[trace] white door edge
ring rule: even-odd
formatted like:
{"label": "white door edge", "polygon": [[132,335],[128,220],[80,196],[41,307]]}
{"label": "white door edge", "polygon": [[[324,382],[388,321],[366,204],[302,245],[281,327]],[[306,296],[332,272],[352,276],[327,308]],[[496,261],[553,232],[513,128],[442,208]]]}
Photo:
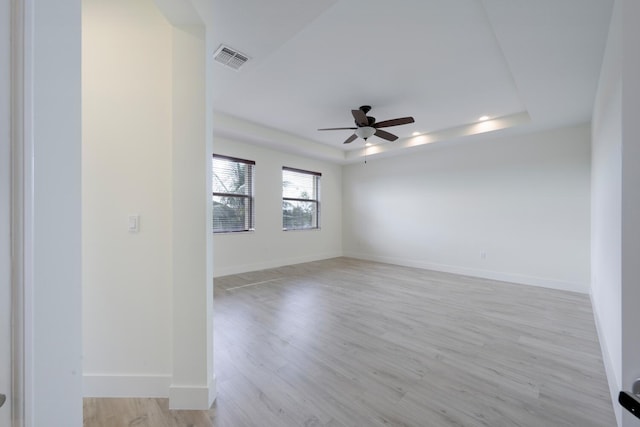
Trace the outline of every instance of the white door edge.
{"label": "white door edge", "polygon": [[29,427],[33,426],[32,389],[32,355],[33,281],[33,158],[34,151],[32,129],[33,119],[32,106],[32,62],[33,0],[13,1],[11,3],[12,8],[11,97],[11,136],[12,194],[11,199],[12,221],[11,227],[12,237],[12,352],[12,411],[13,425],[17,427]]}

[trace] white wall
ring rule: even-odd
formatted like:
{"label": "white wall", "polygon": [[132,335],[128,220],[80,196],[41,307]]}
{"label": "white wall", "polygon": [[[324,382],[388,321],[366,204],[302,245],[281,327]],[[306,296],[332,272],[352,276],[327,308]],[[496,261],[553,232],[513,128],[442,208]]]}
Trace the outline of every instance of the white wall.
{"label": "white wall", "polygon": [[616,0],[593,115],[592,198],[592,301],[609,384],[618,424],[623,427],[640,426],[640,420],[618,405],[617,398],[619,390],[630,390],[634,380],[640,376],[640,312],[637,307],[640,297],[640,265],[637,260],[640,249],[640,195],[638,188],[640,177],[640,147],[638,143],[640,139],[640,78],[640,53],[637,48],[637,41],[640,37],[637,21],[640,16],[640,4],[633,0]]}
{"label": "white wall", "polygon": [[[214,141],[214,153],[256,161],[255,172],[255,204],[256,220],[254,232],[219,234],[214,234],[214,273],[218,276],[334,257],[342,255],[341,239],[342,229],[342,179],[341,166],[326,162],[303,157],[224,138],[216,137]],[[322,173],[321,184],[321,226],[320,230],[282,231],[282,166],[293,167]]]}
{"label": "white wall", "polygon": [[[621,388],[622,362],[621,353],[622,349],[621,280],[621,232],[622,228],[621,205],[622,190],[621,185],[622,153],[622,28],[620,2],[616,2],[612,17],[611,25],[599,83],[592,124],[592,245],[591,264],[592,268],[591,287],[591,298],[611,394],[612,401],[617,403],[617,395]],[[617,420],[621,421],[621,407],[614,403]]]}
{"label": "white wall", "polygon": [[46,0],[31,1],[33,32],[28,30],[27,71],[31,71],[27,77],[31,97],[26,101],[32,109],[27,111],[32,122],[28,128],[33,146],[33,262],[30,279],[32,286],[32,312],[27,312],[28,344],[33,346],[28,369],[33,376],[26,379],[32,393],[32,402],[26,402],[33,426],[82,426],[81,375],[82,371],[81,264],[81,78],[81,13],[79,0],[64,0],[53,2]]}
{"label": "white wall", "polygon": [[344,253],[348,256],[509,281],[584,292],[588,292],[589,274],[589,185],[590,131],[587,125],[520,136],[501,137],[418,151],[411,154],[349,165],[343,170]]}
{"label": "white wall", "polygon": [[207,118],[211,122],[211,111],[206,107],[210,98],[206,76],[207,72],[205,64],[211,50],[205,48],[205,28],[202,24],[173,29],[173,106],[172,129],[173,144],[171,173],[173,177],[172,201],[173,205],[172,241],[173,263],[173,294],[172,305],[173,325],[172,382],[169,395],[171,409],[209,409],[215,397],[215,378],[213,366],[213,274],[211,183],[212,136],[207,126]]}
{"label": "white wall", "polygon": [[[640,27],[638,23],[640,16],[640,3],[636,0],[623,0],[623,47],[622,96],[622,218],[622,344],[622,389],[630,390],[633,382],[640,377],[640,312],[640,264],[638,260],[640,253],[640,120],[640,50],[637,45],[640,38]],[[640,420],[626,410],[623,413],[623,427],[640,426]]]}
{"label": "white wall", "polygon": [[[150,0],[132,2],[125,0],[83,0],[83,75],[83,175],[83,311],[85,395],[121,395],[125,389],[131,395],[166,396],[171,376],[171,323],[172,261],[171,218],[172,64],[172,29]],[[140,214],[140,233],[127,232],[129,214]]]}
{"label": "white wall", "polygon": [[[215,398],[215,376],[213,370],[213,291],[210,189],[210,159],[212,151],[210,89],[207,24],[210,18],[210,5],[199,1],[197,10],[191,2],[168,0],[159,2],[162,12],[152,0],[132,2],[124,0],[83,0],[83,191],[84,369],[84,391],[87,396],[169,397],[172,409],[208,409]],[[128,231],[128,215],[139,215],[139,232]]]}

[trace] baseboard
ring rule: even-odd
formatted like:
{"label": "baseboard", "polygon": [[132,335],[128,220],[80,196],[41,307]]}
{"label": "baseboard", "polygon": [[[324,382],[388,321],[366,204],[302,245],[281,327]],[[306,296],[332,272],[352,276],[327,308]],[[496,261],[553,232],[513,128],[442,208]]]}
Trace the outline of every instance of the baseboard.
{"label": "baseboard", "polygon": [[605,336],[602,332],[601,322],[593,300],[593,296],[590,292],[590,297],[593,315],[602,355],[605,372],[608,383],[609,389],[617,424],[620,427],[622,426],[622,407],[617,404],[618,394],[621,389],[620,382],[617,377],[607,345],[607,340]]}
{"label": "baseboard", "polygon": [[214,266],[214,278],[230,275],[262,270],[267,269],[316,261],[334,258],[342,256],[342,253],[335,252],[337,253],[330,253],[299,257],[286,258],[257,263],[245,264],[235,266],[225,267]]}
{"label": "baseboard", "polygon": [[169,389],[171,382],[171,375],[118,375],[96,374],[83,374],[83,397],[112,397],[123,398],[127,397],[132,398],[141,397],[160,397],[165,398],[169,396]]}
{"label": "baseboard", "polygon": [[392,264],[403,266],[456,274],[506,282],[535,286],[587,294],[588,290],[587,284],[575,283],[552,279],[488,270],[478,269],[427,262],[427,261],[412,260],[348,252],[343,256],[359,259]]}
{"label": "baseboard", "polygon": [[169,389],[169,407],[173,410],[208,410],[212,405],[216,396],[216,378],[214,376],[207,386],[184,386],[172,385]]}

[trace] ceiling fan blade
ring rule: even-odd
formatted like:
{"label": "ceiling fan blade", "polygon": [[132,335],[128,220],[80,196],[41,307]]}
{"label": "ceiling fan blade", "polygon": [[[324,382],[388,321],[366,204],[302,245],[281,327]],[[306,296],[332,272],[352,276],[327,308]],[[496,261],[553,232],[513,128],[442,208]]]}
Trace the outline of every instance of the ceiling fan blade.
{"label": "ceiling fan blade", "polygon": [[355,130],[358,128],[354,127],[340,127],[336,128],[326,128],[318,129],[318,131],[335,130]]}
{"label": "ceiling fan blade", "polygon": [[344,144],[347,144],[353,142],[356,138],[357,140],[357,135],[354,134],[352,135],[344,141]]}
{"label": "ceiling fan blade", "polygon": [[375,134],[374,135],[386,140],[390,141],[394,141],[398,139],[398,136],[382,130],[376,130]]}
{"label": "ceiling fan blade", "polygon": [[398,118],[379,122],[373,125],[373,127],[378,128],[388,127],[393,126],[408,124],[410,123],[414,123],[415,121],[413,117],[404,117],[402,118]]}
{"label": "ceiling fan blade", "polygon": [[361,110],[352,110],[352,114],[354,118],[357,125],[360,126],[368,126],[369,122],[367,117],[365,113]]}

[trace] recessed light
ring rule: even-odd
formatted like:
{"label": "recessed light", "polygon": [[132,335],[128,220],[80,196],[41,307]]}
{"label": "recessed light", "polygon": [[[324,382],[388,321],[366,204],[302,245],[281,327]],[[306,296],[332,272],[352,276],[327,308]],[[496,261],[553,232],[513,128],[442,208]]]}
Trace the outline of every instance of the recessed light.
{"label": "recessed light", "polygon": [[485,121],[490,119],[490,117],[486,115],[484,115],[478,118],[480,119],[477,120],[481,121]]}
{"label": "recessed light", "polygon": [[412,136],[418,136],[422,134],[419,132],[414,132],[413,131]]}

